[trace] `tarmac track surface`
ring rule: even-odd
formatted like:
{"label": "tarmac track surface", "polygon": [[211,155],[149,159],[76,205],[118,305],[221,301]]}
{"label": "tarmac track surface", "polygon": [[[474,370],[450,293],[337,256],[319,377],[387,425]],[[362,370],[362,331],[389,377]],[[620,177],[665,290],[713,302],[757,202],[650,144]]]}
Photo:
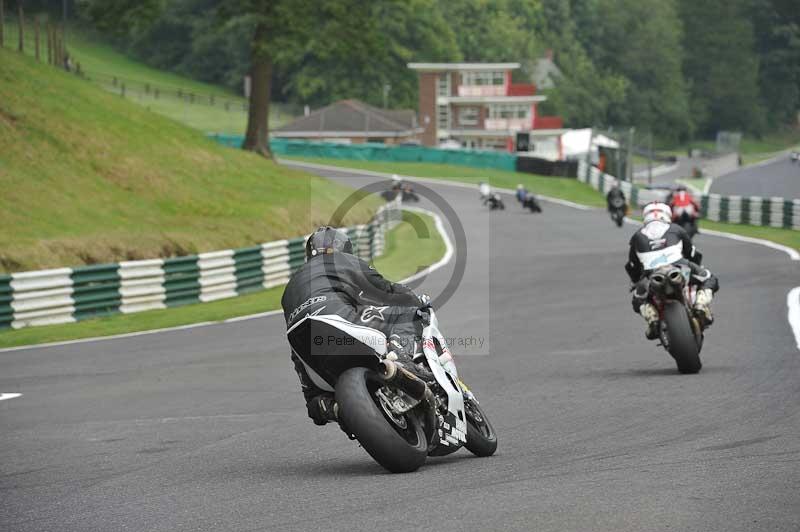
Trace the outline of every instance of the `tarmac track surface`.
{"label": "tarmac track surface", "polygon": [[[476,459],[465,451],[430,461],[416,474],[388,475],[335,426],[319,428],[309,422],[288,356],[281,316],[137,337],[0,353],[0,392],[21,392],[24,396],[0,402],[0,530],[123,530],[461,530],[687,530],[710,531],[797,530],[800,516],[800,361],[786,316],[786,294],[799,280],[797,263],[775,250],[703,235],[696,239],[723,286],[716,301],[717,322],[707,334],[701,374],[681,377],[664,349],[644,339],[642,320],[631,313],[623,264],[631,226],[616,229],[602,210],[581,211],[545,202],[543,215],[526,214],[508,197],[506,211],[491,213],[480,207],[475,190],[432,185],[457,211],[469,237],[465,277],[456,295],[438,312],[443,333],[451,337],[485,337],[484,347],[454,348],[461,375],[481,400],[499,435],[500,447],[494,458]],[[452,273],[453,263],[427,277],[421,289],[436,295]],[[345,172],[326,173],[355,186],[375,180]]]}
{"label": "tarmac track surface", "polygon": [[791,161],[787,154],[772,162],[744,167],[739,170],[715,179],[711,186],[710,192],[725,195],[757,196],[768,197],[780,197],[788,199],[800,199],[800,164]]}

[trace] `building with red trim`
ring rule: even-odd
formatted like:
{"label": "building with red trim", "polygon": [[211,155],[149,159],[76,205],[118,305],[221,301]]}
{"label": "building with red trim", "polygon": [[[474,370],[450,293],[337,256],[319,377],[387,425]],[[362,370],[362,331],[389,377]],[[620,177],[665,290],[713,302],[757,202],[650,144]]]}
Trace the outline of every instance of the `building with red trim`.
{"label": "building with red trim", "polygon": [[557,138],[563,131],[561,117],[540,116],[537,111],[537,104],[546,100],[545,96],[536,94],[536,85],[512,83],[512,71],[520,67],[520,63],[409,63],[408,67],[419,72],[419,125],[423,130],[421,135],[422,143],[427,146],[447,145],[456,142],[465,148],[514,151],[517,132],[529,132],[531,145],[538,139],[558,146]]}

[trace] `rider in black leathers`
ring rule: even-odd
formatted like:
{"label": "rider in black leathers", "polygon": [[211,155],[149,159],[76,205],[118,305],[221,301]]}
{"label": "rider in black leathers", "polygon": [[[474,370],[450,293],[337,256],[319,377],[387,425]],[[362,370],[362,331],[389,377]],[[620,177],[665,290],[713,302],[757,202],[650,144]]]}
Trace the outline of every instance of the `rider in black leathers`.
{"label": "rider in black leathers", "polygon": [[[306,263],[296,271],[285,288],[281,303],[284,311],[287,329],[304,317],[321,313],[328,315],[335,314],[354,324],[379,330],[387,336],[389,348],[402,357],[409,357],[414,354],[415,340],[421,333],[419,322],[416,318],[417,311],[430,302],[427,296],[418,296],[406,286],[386,280],[367,263],[352,254],[352,244],[344,232],[330,227],[320,227],[309,239],[306,246]],[[300,358],[293,350],[291,357],[301,382],[309,416],[316,424],[321,425],[337,420],[337,408],[332,393],[324,391],[314,384]]]}
{"label": "rider in black leathers", "polygon": [[709,307],[714,294],[719,288],[718,279],[708,269],[701,266],[703,256],[692,243],[686,231],[678,225],[671,222],[671,214],[669,206],[662,203],[655,202],[646,206],[643,211],[644,219],[644,226],[631,236],[628,261],[624,267],[634,285],[632,304],[634,312],[641,314],[648,325],[646,335],[648,339],[658,338],[658,312],[650,302],[649,281],[639,255],[679,245],[681,254],[693,271],[689,282],[698,287],[694,305],[695,314],[701,321],[704,327],[710,326],[714,321]]}
{"label": "rider in black leathers", "polygon": [[614,204],[616,199],[622,199],[621,205],[625,205],[626,199],[625,195],[619,183],[617,181],[609,191],[606,196],[608,209],[609,211],[613,210],[617,208]]}

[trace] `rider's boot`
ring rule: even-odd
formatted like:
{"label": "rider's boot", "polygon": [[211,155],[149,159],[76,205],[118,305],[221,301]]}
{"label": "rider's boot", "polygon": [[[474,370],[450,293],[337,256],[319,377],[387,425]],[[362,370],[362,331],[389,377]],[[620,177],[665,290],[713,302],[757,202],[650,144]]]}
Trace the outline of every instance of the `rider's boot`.
{"label": "rider's boot", "polygon": [[695,316],[700,320],[701,324],[704,329],[712,325],[714,320],[710,307],[713,297],[713,293],[711,289],[705,288],[697,291],[693,308]]}
{"label": "rider's boot", "polygon": [[431,380],[433,377],[429,370],[422,364],[424,358],[424,354],[421,349],[421,343],[413,339],[404,339],[396,334],[391,334],[387,340],[389,351],[387,357],[389,360],[396,361],[425,380]]}
{"label": "rider's boot", "polygon": [[333,394],[328,392],[323,392],[318,395],[307,400],[307,408],[309,416],[316,425],[324,425],[330,422],[335,422],[339,420],[338,415],[338,405],[335,400]]}
{"label": "rider's boot", "polygon": [[659,337],[658,325],[659,319],[658,311],[653,304],[645,302],[639,308],[639,313],[645,320],[647,324],[646,337],[649,340],[653,340]]}

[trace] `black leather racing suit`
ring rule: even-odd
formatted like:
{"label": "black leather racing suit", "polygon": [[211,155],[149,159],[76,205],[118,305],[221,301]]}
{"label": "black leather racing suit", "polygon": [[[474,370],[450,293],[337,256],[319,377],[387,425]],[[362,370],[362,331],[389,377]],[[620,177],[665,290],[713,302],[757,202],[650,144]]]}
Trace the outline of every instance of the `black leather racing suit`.
{"label": "black leather racing suit", "polygon": [[640,306],[649,300],[649,279],[646,275],[638,254],[664,249],[673,246],[680,246],[682,255],[692,270],[692,275],[689,282],[696,285],[700,288],[709,288],[715,293],[719,288],[718,279],[709,270],[701,266],[702,262],[702,254],[693,244],[685,230],[677,224],[658,221],[653,221],[638,230],[631,238],[629,248],[629,259],[625,266],[626,271],[635,287],[632,302],[634,312],[639,313]]}
{"label": "black leather racing suit", "polygon": [[[281,301],[288,330],[294,323],[308,315],[317,312],[324,314],[336,314],[352,323],[377,329],[386,335],[397,334],[412,346],[414,338],[421,333],[419,320],[414,319],[421,303],[415,293],[406,286],[388,281],[364,261],[350,254],[336,252],[313,257],[294,273],[286,287]],[[307,401],[324,392],[313,383],[299,358],[292,352],[292,358]]]}
{"label": "black leather racing suit", "polygon": [[618,207],[614,205],[616,199],[621,199],[621,205],[624,207],[626,199],[624,193],[620,187],[615,187],[608,191],[606,198],[607,200],[607,207],[609,211],[616,210]]}

